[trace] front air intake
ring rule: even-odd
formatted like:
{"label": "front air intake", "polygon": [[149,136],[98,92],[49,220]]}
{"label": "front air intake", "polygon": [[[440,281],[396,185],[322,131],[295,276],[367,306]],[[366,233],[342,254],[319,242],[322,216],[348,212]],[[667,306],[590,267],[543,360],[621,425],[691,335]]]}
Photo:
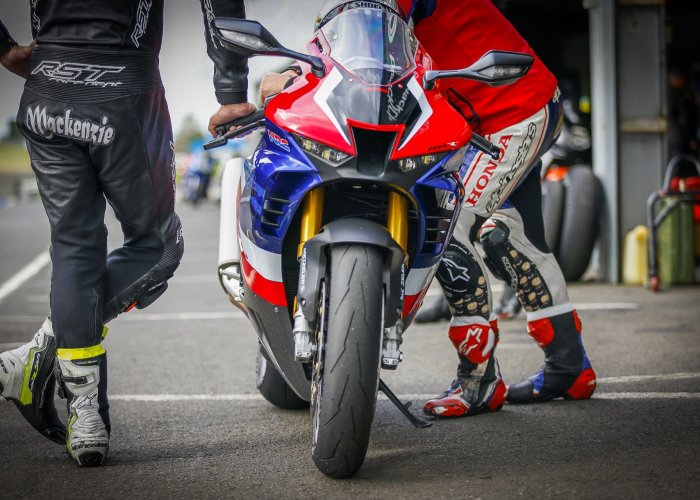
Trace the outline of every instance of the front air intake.
{"label": "front air intake", "polygon": [[388,163],[396,138],[396,132],[387,132],[363,129],[361,128],[352,128],[353,135],[357,154],[357,159],[356,168],[359,173],[369,176],[374,176],[378,177],[383,174]]}

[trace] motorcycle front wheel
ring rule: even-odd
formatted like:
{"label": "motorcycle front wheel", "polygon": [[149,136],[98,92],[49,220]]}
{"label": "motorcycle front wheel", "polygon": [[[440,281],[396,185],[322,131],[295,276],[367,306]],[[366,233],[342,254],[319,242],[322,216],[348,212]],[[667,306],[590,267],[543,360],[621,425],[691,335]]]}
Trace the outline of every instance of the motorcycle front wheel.
{"label": "motorcycle front wheel", "polygon": [[368,446],[378,390],[383,322],[383,256],[380,248],[366,245],[348,244],[331,247],[329,264],[320,302],[318,337],[319,352],[315,361],[312,394],[313,443],[312,457],[318,469],[326,475],[335,478],[346,478],[355,474],[364,462]]}

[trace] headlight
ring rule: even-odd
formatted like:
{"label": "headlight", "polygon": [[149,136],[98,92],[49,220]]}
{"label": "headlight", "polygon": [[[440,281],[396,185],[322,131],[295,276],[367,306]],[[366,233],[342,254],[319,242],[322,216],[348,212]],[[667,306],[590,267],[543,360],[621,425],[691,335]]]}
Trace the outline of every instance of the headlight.
{"label": "headlight", "polygon": [[328,146],[296,134],[291,134],[299,146],[307,152],[312,154],[329,162],[336,165],[341,163],[348,159],[351,155]]}
{"label": "headlight", "polygon": [[417,168],[421,168],[436,164],[437,163],[444,158],[447,153],[438,153],[436,154],[424,155],[397,160],[398,167],[403,172],[408,172]]}

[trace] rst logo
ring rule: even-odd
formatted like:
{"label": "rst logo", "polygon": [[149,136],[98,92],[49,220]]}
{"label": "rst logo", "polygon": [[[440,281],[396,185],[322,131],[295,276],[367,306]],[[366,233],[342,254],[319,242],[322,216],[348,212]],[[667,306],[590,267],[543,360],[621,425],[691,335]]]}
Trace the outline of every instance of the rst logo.
{"label": "rst logo", "polygon": [[267,134],[269,139],[275,144],[279,147],[288,152],[290,151],[289,144],[287,140],[281,137],[277,134],[269,130],[268,129]]}
{"label": "rst logo", "polygon": [[137,49],[140,45],[140,38],[146,33],[150,10],[152,6],[152,0],[140,0],[138,6],[136,23],[131,36],[132,41]]}
{"label": "rst logo", "polygon": [[114,66],[100,65],[54,61],[41,61],[37,67],[30,73],[33,75],[43,75],[54,81],[83,85],[106,87],[113,87],[122,85],[122,82],[116,81],[101,81],[100,79],[106,75],[114,75],[119,73],[126,67],[122,66]]}

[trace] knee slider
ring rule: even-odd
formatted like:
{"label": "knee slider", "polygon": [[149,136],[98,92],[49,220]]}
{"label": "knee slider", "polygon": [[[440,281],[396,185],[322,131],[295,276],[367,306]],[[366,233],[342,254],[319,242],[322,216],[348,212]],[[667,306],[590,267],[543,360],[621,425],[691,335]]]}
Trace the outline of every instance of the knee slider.
{"label": "knee slider", "polygon": [[480,241],[484,249],[485,255],[484,262],[495,276],[508,283],[515,288],[517,285],[517,277],[514,271],[507,266],[508,258],[508,251],[510,230],[504,223],[498,220],[494,220],[494,227],[487,230],[482,230]]}
{"label": "knee slider", "polygon": [[167,239],[160,259],[154,268],[135,284],[126,292],[124,300],[121,301],[122,306],[120,311],[125,312],[131,310],[134,306],[138,309],[144,309],[156,301],[165,292],[168,287],[167,281],[173,276],[175,271],[179,265],[184,251],[184,246],[179,225],[175,237]]}
{"label": "knee slider", "polygon": [[168,287],[167,280],[173,277],[175,270],[179,267],[184,251],[184,246],[181,234],[181,228],[178,229],[176,238],[167,240],[160,261],[150,274],[149,279],[151,286],[143,289],[135,301],[137,309],[142,309],[150,305],[154,302],[165,292]]}
{"label": "knee slider", "polygon": [[437,271],[436,275],[448,299],[461,298],[469,294],[475,293],[476,285],[474,269],[476,263],[469,251],[457,244],[450,243],[444,254]]}
{"label": "knee slider", "polygon": [[146,291],[146,293],[140,297],[138,299],[135,303],[135,307],[138,309],[143,309],[147,307],[153,303],[167,290],[168,286],[168,282],[164,282],[157,285]]}

